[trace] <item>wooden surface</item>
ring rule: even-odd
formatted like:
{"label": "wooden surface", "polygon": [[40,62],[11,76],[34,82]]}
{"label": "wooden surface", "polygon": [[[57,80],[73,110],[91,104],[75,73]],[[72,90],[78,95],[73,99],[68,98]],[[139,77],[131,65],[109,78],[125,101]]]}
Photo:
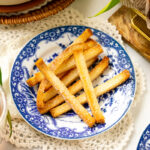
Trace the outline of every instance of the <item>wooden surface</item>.
{"label": "wooden surface", "polygon": [[27,13],[27,14],[16,15],[12,16],[0,16],[0,24],[21,24],[30,22],[42,19],[44,18],[55,14],[62,10],[71,4],[74,0],[53,0],[52,2],[46,3],[48,4],[44,6],[40,9],[35,10]]}
{"label": "wooden surface", "polygon": [[126,41],[136,50],[143,56],[148,60],[150,61],[150,42],[147,40],[135,30],[131,27],[131,19],[135,14],[131,9],[124,6],[123,6],[119,9],[108,19],[111,24],[116,25],[117,28],[120,33],[125,41]]}

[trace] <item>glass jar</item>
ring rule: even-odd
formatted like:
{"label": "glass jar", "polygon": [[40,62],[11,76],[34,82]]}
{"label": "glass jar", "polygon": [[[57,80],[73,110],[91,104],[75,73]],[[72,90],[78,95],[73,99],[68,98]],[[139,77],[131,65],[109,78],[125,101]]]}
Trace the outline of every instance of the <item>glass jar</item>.
{"label": "glass jar", "polygon": [[7,108],[6,98],[3,90],[1,86],[0,89],[0,129],[4,129],[3,128],[6,122]]}

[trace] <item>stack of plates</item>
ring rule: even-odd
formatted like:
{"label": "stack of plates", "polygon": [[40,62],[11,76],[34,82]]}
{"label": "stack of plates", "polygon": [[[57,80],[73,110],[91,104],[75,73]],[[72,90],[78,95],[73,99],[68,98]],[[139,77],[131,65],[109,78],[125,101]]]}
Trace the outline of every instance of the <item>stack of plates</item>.
{"label": "stack of plates", "polygon": [[53,15],[62,10],[72,3],[75,0],[1,0],[0,3],[0,23],[3,24],[18,24],[25,23],[38,20],[49,16],[52,15]]}
{"label": "stack of plates", "polygon": [[16,5],[21,4],[32,0],[1,0],[0,3],[0,5]]}
{"label": "stack of plates", "polygon": [[[43,3],[47,2],[49,0],[3,0],[1,1],[0,2],[0,13],[3,13],[0,15],[6,15],[8,16],[17,14],[16,15],[20,12],[22,13],[26,13],[23,11],[27,10],[30,11],[28,10],[32,8],[33,9],[38,6],[43,6]],[[5,13],[7,14],[4,14]]]}

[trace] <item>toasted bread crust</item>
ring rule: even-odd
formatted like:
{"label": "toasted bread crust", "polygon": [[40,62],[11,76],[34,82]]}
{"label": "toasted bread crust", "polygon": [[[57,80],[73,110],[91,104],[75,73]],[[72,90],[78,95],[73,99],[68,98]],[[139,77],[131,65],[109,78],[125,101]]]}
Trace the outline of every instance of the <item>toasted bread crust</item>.
{"label": "toasted bread crust", "polygon": [[66,87],[54,73],[54,72],[50,70],[46,64],[44,63],[42,59],[39,59],[36,63],[36,65],[43,74],[48,81],[51,82],[51,83],[55,88],[58,92],[59,94],[63,96],[65,100],[78,115],[89,127],[91,127],[95,124],[95,120],[90,114],[76,99],[69,91]]}
{"label": "toasted bread crust", "polygon": [[[105,71],[108,66],[109,60],[109,58],[108,57],[104,57],[103,60],[92,69],[89,74],[90,74],[90,77],[92,81],[95,79],[104,72],[104,69]],[[60,95],[59,95],[54,98],[46,102],[44,108],[40,109],[38,109],[41,114],[47,113],[49,110],[59,105],[64,102],[64,100],[62,96]],[[74,83],[74,84],[69,87],[68,86],[68,90],[69,90],[71,94],[75,94],[83,88],[83,84],[82,84],[81,80],[78,80],[78,81]]]}
{"label": "toasted bread crust", "polygon": [[[127,70],[125,70],[123,71],[117,75],[113,77],[113,78],[98,86],[94,89],[95,91],[95,93],[97,97],[106,93],[110,91],[111,90],[112,90],[126,81],[130,76],[130,72]],[[66,103],[64,103],[50,110],[50,112],[53,117],[57,117],[71,110],[71,107]],[[83,94],[77,97],[77,100],[82,104],[83,104],[87,103],[87,99],[85,93],[83,93]]]}

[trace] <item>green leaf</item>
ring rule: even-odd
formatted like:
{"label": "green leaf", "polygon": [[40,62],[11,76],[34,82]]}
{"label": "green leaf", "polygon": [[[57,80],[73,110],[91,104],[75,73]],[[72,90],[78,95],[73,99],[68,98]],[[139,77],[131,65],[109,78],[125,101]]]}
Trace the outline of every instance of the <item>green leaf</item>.
{"label": "green leaf", "polygon": [[111,9],[112,8],[120,2],[120,0],[111,0],[105,7],[96,14],[93,16],[91,17],[95,17]]}
{"label": "green leaf", "polygon": [[8,111],[7,115],[7,119],[9,126],[10,130],[9,139],[12,135],[12,127],[11,116],[9,110]]}
{"label": "green leaf", "polygon": [[0,70],[0,84],[2,87],[2,76],[1,67]]}

